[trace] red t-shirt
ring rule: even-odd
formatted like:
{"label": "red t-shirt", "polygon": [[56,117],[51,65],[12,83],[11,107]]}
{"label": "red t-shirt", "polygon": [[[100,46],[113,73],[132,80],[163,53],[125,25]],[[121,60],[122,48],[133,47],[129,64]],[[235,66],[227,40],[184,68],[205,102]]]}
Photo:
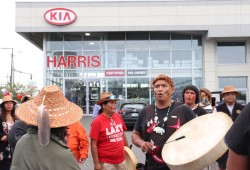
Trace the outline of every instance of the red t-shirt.
{"label": "red t-shirt", "polygon": [[121,116],[117,113],[115,113],[112,117],[113,121],[112,121],[107,117],[102,114],[101,114],[95,118],[91,125],[90,135],[89,135],[91,139],[97,140],[97,144],[99,161],[102,162],[114,164],[118,164],[125,160],[124,143],[123,135],[125,130],[127,129]]}

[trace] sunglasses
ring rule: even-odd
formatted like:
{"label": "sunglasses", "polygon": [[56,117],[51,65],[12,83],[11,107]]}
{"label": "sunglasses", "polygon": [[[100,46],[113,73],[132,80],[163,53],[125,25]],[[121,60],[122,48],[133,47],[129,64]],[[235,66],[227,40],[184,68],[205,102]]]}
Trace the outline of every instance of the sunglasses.
{"label": "sunglasses", "polygon": [[115,99],[115,95],[113,95],[108,97],[105,99],[109,99],[114,100]]}

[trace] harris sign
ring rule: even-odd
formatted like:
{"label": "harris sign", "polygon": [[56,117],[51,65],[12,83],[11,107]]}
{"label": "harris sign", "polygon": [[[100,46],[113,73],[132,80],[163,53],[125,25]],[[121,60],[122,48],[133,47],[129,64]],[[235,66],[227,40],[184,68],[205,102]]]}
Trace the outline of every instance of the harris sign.
{"label": "harris sign", "polygon": [[76,21],[77,17],[75,13],[72,10],[64,8],[54,8],[45,12],[44,17],[45,20],[50,24],[60,26],[67,25],[71,24]]}

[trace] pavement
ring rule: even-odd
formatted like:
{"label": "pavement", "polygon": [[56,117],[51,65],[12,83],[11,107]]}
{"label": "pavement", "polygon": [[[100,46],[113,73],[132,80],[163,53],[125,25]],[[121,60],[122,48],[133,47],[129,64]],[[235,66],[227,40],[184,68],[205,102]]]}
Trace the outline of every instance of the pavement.
{"label": "pavement", "polygon": [[[132,144],[132,140],[131,137],[132,133],[132,129],[130,129],[125,132],[125,133],[128,140],[129,145],[132,145],[131,151],[132,150],[136,158],[138,163],[144,163],[145,161],[145,156],[142,152],[141,149]],[[84,163],[85,164],[79,165],[81,166],[81,170],[93,170],[93,162],[90,146],[89,147],[88,157]],[[93,119],[92,116],[84,116],[81,120],[81,122],[85,129],[88,135],[89,135],[91,123]],[[208,167],[201,170],[216,170],[217,166],[217,163],[214,163]],[[90,140],[89,141],[90,143]]]}

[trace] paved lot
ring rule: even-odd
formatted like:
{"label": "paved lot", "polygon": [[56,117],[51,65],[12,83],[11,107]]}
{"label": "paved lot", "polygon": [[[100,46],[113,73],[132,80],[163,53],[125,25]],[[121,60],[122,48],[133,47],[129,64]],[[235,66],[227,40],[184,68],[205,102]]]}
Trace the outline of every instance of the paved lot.
{"label": "paved lot", "polygon": [[[145,161],[145,156],[141,151],[141,150],[134,145],[132,145],[132,150],[136,157],[138,162],[144,163]],[[84,170],[93,170],[93,162],[91,152],[89,146],[89,156],[88,158],[82,166],[81,164],[81,169]],[[84,116],[81,121],[84,127],[87,132],[88,135],[90,131],[90,125],[92,121],[92,117],[90,116]],[[129,130],[125,132],[128,140],[129,144],[132,144],[131,140],[131,136],[132,130]],[[214,163],[208,168],[202,169],[205,170],[216,170],[216,163]]]}

